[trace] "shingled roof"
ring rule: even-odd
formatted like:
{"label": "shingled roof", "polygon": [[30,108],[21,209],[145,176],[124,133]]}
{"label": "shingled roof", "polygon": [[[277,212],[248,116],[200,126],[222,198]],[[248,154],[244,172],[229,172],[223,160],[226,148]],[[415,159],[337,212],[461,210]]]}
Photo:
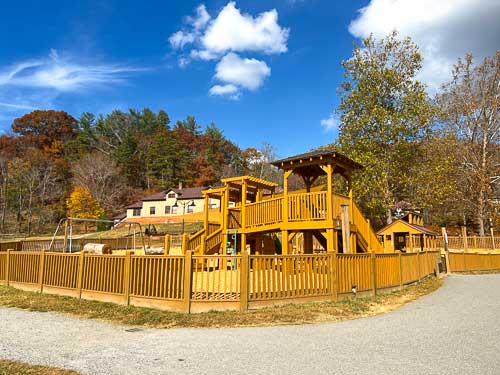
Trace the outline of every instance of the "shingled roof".
{"label": "shingled roof", "polygon": [[275,166],[281,168],[286,164],[304,161],[308,161],[317,159],[328,158],[336,159],[343,163],[348,165],[355,169],[362,169],[363,166],[348,157],[344,155],[339,153],[332,149],[323,148],[319,149],[278,160],[271,163]]}
{"label": "shingled roof", "polygon": [[177,200],[196,199],[203,199],[204,197],[202,191],[210,189],[210,187],[202,186],[200,187],[196,187],[177,189],[168,189],[151,195],[142,199],[142,201],[162,201],[166,199],[166,195],[170,192],[174,192],[178,195]]}

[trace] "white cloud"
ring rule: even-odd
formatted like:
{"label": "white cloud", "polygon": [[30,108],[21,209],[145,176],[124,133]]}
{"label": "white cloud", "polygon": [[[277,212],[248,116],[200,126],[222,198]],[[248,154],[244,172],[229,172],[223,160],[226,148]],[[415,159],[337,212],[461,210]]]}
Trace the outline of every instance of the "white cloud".
{"label": "white cloud", "polygon": [[4,102],[0,102],[0,108],[3,108],[4,111],[11,111],[16,112],[22,110],[32,110],[36,108],[30,105],[16,104]]}
{"label": "white cloud", "polygon": [[223,96],[228,97],[235,100],[239,99],[241,94],[239,88],[235,85],[231,84],[227,84],[225,85],[214,85],[214,86],[210,88],[209,93],[210,95],[215,96]]}
{"label": "white cloud", "polygon": [[204,4],[200,4],[196,9],[196,16],[194,17],[188,16],[187,19],[187,23],[191,24],[195,30],[200,30],[204,28],[209,21],[210,21],[211,17],[208,13]]}
{"label": "white cloud", "polygon": [[265,62],[255,59],[241,58],[236,54],[231,52],[224,56],[218,64],[217,63],[215,78],[223,82],[235,85],[254,91],[260,87],[261,87],[266,77],[270,76],[271,70]]}
{"label": "white cloud", "polygon": [[321,119],[320,123],[324,130],[328,132],[330,132],[338,130],[340,124],[340,120],[336,114],[335,113],[331,113],[328,118]]}
{"label": "white cloud", "polygon": [[169,39],[171,47],[175,50],[187,49],[178,60],[180,68],[184,68],[189,64],[190,60],[217,61],[215,78],[225,85],[215,85],[209,90],[210,95],[234,96],[237,92],[225,92],[229,90],[237,90],[238,99],[241,89],[255,90],[261,87],[266,77],[270,75],[271,70],[265,62],[254,58],[240,58],[235,52],[243,53],[278,54],[287,52],[287,43],[289,35],[289,29],[278,25],[278,12],[274,9],[263,12],[256,16],[243,13],[236,6],[236,2],[230,1],[222,8],[215,18],[211,17],[204,5],[197,6],[194,16],[185,17],[185,27],[171,35]]}
{"label": "white cloud", "polygon": [[449,79],[452,67],[458,58],[470,52],[478,59],[494,54],[500,45],[500,2],[496,0],[372,0],[367,6],[359,11],[359,16],[349,24],[349,32],[356,37],[367,37],[372,33],[377,38],[381,38],[396,29],[403,36],[410,36],[419,46],[424,57],[424,66],[419,78],[428,84],[432,90],[436,90],[442,82]]}
{"label": "white cloud", "polygon": [[75,91],[86,88],[91,86],[114,83],[123,82],[130,73],[143,70],[131,67],[108,65],[84,65],[58,60],[55,50],[51,50],[51,59],[43,60],[37,60],[18,63],[8,68],[0,69],[0,87],[50,88],[59,91]]}
{"label": "white cloud", "polygon": [[193,43],[196,39],[196,34],[191,32],[188,32],[180,30],[173,34],[169,37],[169,41],[173,49],[180,49],[184,47],[185,45]]}
{"label": "white cloud", "polygon": [[255,18],[247,14],[243,14],[236,7],[235,2],[229,2],[220,12],[215,20],[209,24],[205,33],[201,39],[201,43],[205,49],[214,53],[222,54],[228,51],[235,51],[239,52],[248,51],[258,51],[268,54],[283,53],[287,51],[287,42],[289,34],[289,29],[280,27],[278,23],[278,12],[274,9],[262,13]]}

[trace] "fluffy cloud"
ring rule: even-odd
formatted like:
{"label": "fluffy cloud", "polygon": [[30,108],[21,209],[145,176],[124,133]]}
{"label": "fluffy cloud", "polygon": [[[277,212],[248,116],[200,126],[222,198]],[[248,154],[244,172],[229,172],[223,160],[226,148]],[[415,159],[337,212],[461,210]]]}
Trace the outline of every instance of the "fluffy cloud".
{"label": "fluffy cloud", "polygon": [[338,130],[340,123],[340,121],[338,117],[335,113],[331,113],[328,118],[325,118],[320,121],[321,126],[322,126],[325,131],[330,132]]}
{"label": "fluffy cloud", "polygon": [[231,52],[224,56],[218,64],[217,63],[215,78],[223,82],[228,83],[254,91],[260,87],[261,87],[266,77],[270,76],[271,70],[265,62],[254,59],[241,58],[236,54]]}
{"label": "fluffy cloud", "polygon": [[449,79],[452,66],[458,58],[469,52],[478,58],[494,54],[500,43],[500,2],[496,0],[394,0],[371,0],[367,7],[360,9],[358,17],[349,24],[349,32],[356,37],[367,37],[371,33],[378,38],[382,38],[394,29],[398,30],[402,36],[410,36],[419,46],[424,57],[424,66],[419,78],[428,84],[432,90],[436,90],[443,81]]}
{"label": "fluffy cloud", "polygon": [[230,51],[259,51],[267,54],[282,53],[287,51],[287,42],[289,33],[288,29],[280,27],[278,23],[278,14],[275,9],[265,12],[254,18],[251,15],[243,14],[236,7],[235,2],[229,2],[221,11],[215,20],[211,22],[201,39],[201,43],[205,50],[220,54]]}
{"label": "fluffy cloud", "polygon": [[209,91],[209,95],[217,95],[235,98],[240,96],[240,90],[245,89],[253,91],[261,87],[266,77],[270,76],[271,68],[263,61],[252,58],[241,58],[235,52],[242,53],[279,54],[287,52],[287,44],[289,33],[289,29],[282,27],[278,24],[278,12],[274,9],[263,12],[255,17],[251,15],[242,13],[236,6],[236,2],[229,2],[220,11],[214,19],[209,15],[204,5],[198,7],[194,16],[184,18],[187,26],[171,35],[169,41],[172,48],[180,53],[179,64],[183,69],[189,64],[190,60],[217,61],[215,78],[223,83],[223,85],[215,85]]}
{"label": "fluffy cloud", "polygon": [[209,94],[213,96],[225,96],[235,100],[239,99],[240,95],[239,88],[236,86],[232,84],[228,84],[224,85],[215,85],[209,90]]}

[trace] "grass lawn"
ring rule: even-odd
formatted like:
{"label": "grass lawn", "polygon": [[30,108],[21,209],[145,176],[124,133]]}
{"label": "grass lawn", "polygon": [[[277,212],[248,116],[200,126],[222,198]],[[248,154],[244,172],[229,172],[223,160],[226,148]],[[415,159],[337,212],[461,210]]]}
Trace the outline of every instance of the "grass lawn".
{"label": "grass lawn", "polygon": [[66,370],[50,367],[34,365],[30,365],[20,362],[0,359],[0,375],[14,374],[27,375],[77,375],[78,373],[74,371]]}
{"label": "grass lawn", "polygon": [[442,281],[434,277],[428,277],[419,283],[399,291],[370,298],[360,298],[334,302],[322,302],[299,304],[292,304],[242,312],[212,312],[197,314],[184,314],[131,306],[123,306],[115,304],[84,300],[78,300],[74,298],[23,291],[10,287],[0,286],[0,306],[13,307],[34,311],[53,312],[72,315],[77,317],[95,319],[121,324],[159,328],[196,327],[227,327],[299,324],[339,321],[375,315],[390,311],[431,292],[439,288]]}

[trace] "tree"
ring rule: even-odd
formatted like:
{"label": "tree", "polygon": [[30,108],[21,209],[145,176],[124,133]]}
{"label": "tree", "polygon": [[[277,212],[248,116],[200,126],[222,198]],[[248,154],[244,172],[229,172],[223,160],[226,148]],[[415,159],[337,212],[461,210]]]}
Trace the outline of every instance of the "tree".
{"label": "tree", "polygon": [[130,189],[126,186],[126,181],[115,162],[105,155],[100,153],[94,153],[90,154],[86,154],[79,160],[72,165],[73,179],[73,185],[81,187],[88,191],[91,195],[108,214],[114,214],[121,210],[123,203],[129,199]]}
{"label": "tree", "polygon": [[475,65],[471,54],[466,55],[464,59],[459,59],[453,70],[453,75],[451,80],[443,86],[442,92],[438,97],[438,101],[442,109],[441,120],[445,123],[447,132],[454,135],[461,145],[460,152],[457,156],[460,162],[460,168],[463,178],[460,185],[463,196],[463,202],[475,216],[479,229],[480,236],[485,234],[485,222],[491,209],[490,196],[495,184],[499,184],[500,168],[499,152],[500,132],[500,51],[493,57],[486,57],[480,65]]}
{"label": "tree", "polygon": [[414,78],[422,66],[422,59],[417,46],[408,38],[400,40],[397,33],[394,32],[378,42],[371,36],[363,40],[361,46],[355,46],[352,58],[341,62],[344,69],[344,81],[338,90],[341,97],[341,102],[337,111],[340,115],[341,122],[339,136],[336,146],[349,156],[366,167],[354,181],[353,187],[357,197],[364,208],[369,212],[371,217],[380,219],[386,215],[386,222],[391,222],[392,218],[390,207],[403,198],[404,187],[408,182],[408,171],[415,159],[415,149],[412,145],[424,139],[430,133],[435,111],[424,85]]}
{"label": "tree", "polygon": [[14,133],[22,136],[25,144],[29,144],[33,146],[47,151],[53,154],[58,154],[63,150],[64,143],[75,138],[78,133],[77,121],[70,115],[63,111],[45,110],[47,111],[35,110],[19,118],[14,119],[12,125],[12,129]]}
{"label": "tree", "polygon": [[68,216],[76,218],[97,219],[101,218],[104,214],[104,210],[100,206],[98,201],[92,197],[91,193],[86,189],[82,187],[77,186],[73,190],[67,201]]}

